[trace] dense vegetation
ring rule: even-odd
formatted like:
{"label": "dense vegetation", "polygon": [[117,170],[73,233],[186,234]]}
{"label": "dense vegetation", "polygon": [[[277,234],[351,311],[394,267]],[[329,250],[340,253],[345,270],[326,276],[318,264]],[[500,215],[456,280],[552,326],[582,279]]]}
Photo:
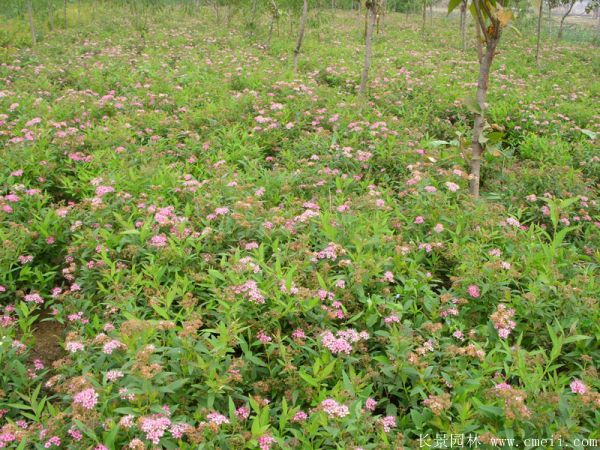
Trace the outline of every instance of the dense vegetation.
{"label": "dense vegetation", "polygon": [[511,438],[522,448],[543,448],[524,439],[555,439],[544,448],[591,448],[600,435],[599,195],[600,61],[598,49],[566,40],[543,39],[537,66],[533,34],[506,30],[494,61],[488,95],[480,199],[469,196],[469,151],[478,67],[475,48],[463,51],[456,20],[436,16],[423,32],[421,17],[387,13],[373,34],[373,53],[368,89],[358,96],[364,48],[364,17],[352,11],[310,9],[296,73],[292,63],[301,5],[278,18],[268,39],[271,17],[262,5],[255,19],[245,10],[201,6],[130,9],[108,1],[69,5],[67,27],[43,28],[32,48],[25,18],[6,21],[0,75],[0,448],[130,449],[161,448],[361,449],[450,448],[462,437],[465,448],[511,448]]}

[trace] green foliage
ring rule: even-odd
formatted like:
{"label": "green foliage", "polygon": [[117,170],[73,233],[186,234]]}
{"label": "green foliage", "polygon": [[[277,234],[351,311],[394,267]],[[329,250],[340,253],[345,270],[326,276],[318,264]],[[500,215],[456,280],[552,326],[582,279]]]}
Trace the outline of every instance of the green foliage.
{"label": "green foliage", "polygon": [[[293,45],[286,31],[296,23],[283,14],[268,51],[263,47],[268,17],[264,3],[253,30],[247,29],[249,5],[217,26],[213,6],[166,2],[144,3],[138,19],[129,14],[141,4],[84,1],[79,20],[75,1],[68,5],[68,28],[50,31],[35,49],[15,47],[29,32],[23,15],[8,22],[0,72],[0,423],[7,448],[54,448],[50,438],[59,437],[63,448],[137,447],[252,449],[272,436],[271,448],[416,448],[445,434],[516,439],[553,436],[574,447],[576,439],[598,439],[599,276],[598,116],[597,56],[586,46],[562,43],[558,49],[543,48],[545,65],[534,65],[529,34],[506,33],[490,82],[486,156],[481,203],[469,198],[466,153],[475,106],[469,102],[478,62],[459,49],[454,18],[436,18],[427,39],[420,36],[420,18],[389,13],[374,43],[373,83],[366,99],[357,99],[363,19],[350,11],[327,12],[327,18],[312,17],[306,37],[305,65],[294,75],[288,59]],[[152,424],[163,431],[153,445]]]}

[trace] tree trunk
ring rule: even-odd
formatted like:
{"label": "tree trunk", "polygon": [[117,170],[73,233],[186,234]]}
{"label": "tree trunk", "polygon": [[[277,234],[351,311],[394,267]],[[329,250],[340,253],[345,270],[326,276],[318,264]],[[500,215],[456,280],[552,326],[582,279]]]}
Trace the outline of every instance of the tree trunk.
{"label": "tree trunk", "polygon": [[371,64],[372,44],[372,40],[373,30],[375,25],[376,15],[376,9],[375,0],[370,0],[369,6],[367,9],[369,17],[368,17],[366,34],[365,41],[365,49],[364,62],[359,89],[359,94],[362,95],[365,93],[368,77],[369,69]]}
{"label": "tree trunk", "polygon": [[466,0],[461,1],[460,12],[460,26],[462,41],[462,45],[463,51],[466,51],[467,47],[466,34],[466,16],[467,4]]}
{"label": "tree trunk", "polygon": [[421,0],[423,1],[422,14],[422,31],[423,35],[425,33],[426,19],[426,6],[427,8],[426,2],[425,0]]}
{"label": "tree trunk", "polygon": [[472,152],[470,166],[470,173],[471,177],[470,184],[470,192],[475,198],[479,197],[480,177],[481,160],[483,152],[483,148],[480,141],[485,123],[485,105],[488,88],[489,76],[492,63],[495,55],[495,51],[500,38],[499,33],[497,37],[489,37],[482,60],[481,59],[477,88],[476,99],[479,111],[475,116],[471,146]]}
{"label": "tree trunk", "polygon": [[271,0],[271,18],[268,35],[267,40],[265,47],[268,49],[270,48],[270,44],[272,37],[275,22],[278,16],[278,11],[277,6],[274,0]]}
{"label": "tree trunk", "polygon": [[49,24],[50,30],[54,30],[54,16],[52,7],[52,3],[50,0],[48,3],[48,12]]}
{"label": "tree trunk", "polygon": [[559,41],[562,38],[564,22],[566,18],[570,13],[574,5],[576,0],[571,0],[571,2],[568,9],[561,19],[559,28],[558,37]]}
{"label": "tree trunk", "polygon": [[268,49],[270,48],[270,44],[272,37],[273,30],[275,21],[275,17],[273,16],[272,16],[270,24],[269,29],[267,40],[265,47]]}
{"label": "tree trunk", "polygon": [[216,20],[217,24],[220,24],[220,17],[218,0],[213,0],[213,4],[215,11]]}
{"label": "tree trunk", "polygon": [[67,0],[64,0],[63,7],[63,11],[64,21],[65,29],[66,29],[68,25],[67,22]]}
{"label": "tree trunk", "polygon": [[476,28],[476,35],[475,39],[478,58],[479,63],[481,64],[483,58],[482,37],[480,28],[478,24],[476,22],[475,30]]}
{"label": "tree trunk", "polygon": [[298,59],[300,51],[303,41],[308,10],[308,0],[304,0],[299,32],[296,44],[294,51],[294,71],[296,72],[298,68]]}
{"label": "tree trunk", "polygon": [[536,63],[539,63],[540,42],[541,30],[541,26],[543,10],[543,0],[540,0],[539,10],[538,13],[537,31],[537,35],[536,56]]}
{"label": "tree trunk", "polygon": [[430,22],[430,26],[433,26],[433,5],[432,0],[429,4]]}
{"label": "tree trunk", "polygon": [[37,42],[36,35],[35,27],[34,23],[33,14],[32,0],[28,0],[27,2],[28,16],[29,22],[32,41],[32,45],[35,46]]}

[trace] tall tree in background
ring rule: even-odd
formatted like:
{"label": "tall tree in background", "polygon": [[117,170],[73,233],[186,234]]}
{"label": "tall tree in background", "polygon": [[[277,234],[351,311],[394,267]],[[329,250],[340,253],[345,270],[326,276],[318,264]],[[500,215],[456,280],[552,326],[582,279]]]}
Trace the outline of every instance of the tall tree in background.
{"label": "tall tree in background", "polygon": [[467,0],[462,0],[460,4],[460,28],[462,41],[462,45],[463,51],[466,51],[467,47],[466,29],[467,15],[466,17],[467,5]]}
{"label": "tall tree in background", "polygon": [[558,0],[558,4],[562,5],[567,9],[561,18],[558,35],[558,39],[560,40],[562,38],[564,22],[565,20],[571,12],[577,0]]}
{"label": "tall tree in background", "polygon": [[[541,31],[541,27],[543,11],[543,0],[539,0],[534,0],[534,4],[538,9],[538,15],[536,35],[537,42],[536,43],[536,53],[535,60],[536,58],[536,63],[539,63],[539,59]],[[537,4],[535,4],[536,1],[537,1]]]}
{"label": "tall tree in background", "polygon": [[274,0],[270,0],[270,5],[271,19],[269,27],[268,35],[267,40],[265,47],[268,49],[270,46],[273,31],[275,23],[279,18],[280,16],[280,12]]}
{"label": "tall tree in background", "polygon": [[35,26],[34,24],[33,11],[32,0],[27,0],[28,19],[29,21],[30,30],[32,42],[32,45],[35,46],[37,42]]}
{"label": "tall tree in background", "polygon": [[372,37],[379,8],[378,1],[380,0],[366,0],[365,5],[367,16],[367,24],[365,36],[365,48],[364,61],[359,89],[359,94],[364,94],[367,84],[369,69],[371,64],[372,48]]}
{"label": "tall tree in background", "polygon": [[294,51],[294,57],[293,61],[294,65],[294,71],[296,72],[298,68],[298,59],[301,47],[303,42],[308,11],[308,0],[303,0],[303,7],[298,36],[296,44]]}
{"label": "tall tree in background", "polygon": [[[503,30],[508,24],[512,18],[512,13],[508,8],[509,0],[470,0],[469,8],[475,20],[475,26],[480,29],[485,45],[482,57],[479,64],[479,72],[476,95],[476,101],[473,107],[475,116],[472,133],[470,171],[470,192],[475,197],[479,197],[481,162],[484,149],[485,138],[483,133],[485,125],[486,100],[487,96],[490,71]],[[460,5],[461,0],[449,0],[448,13]]]}

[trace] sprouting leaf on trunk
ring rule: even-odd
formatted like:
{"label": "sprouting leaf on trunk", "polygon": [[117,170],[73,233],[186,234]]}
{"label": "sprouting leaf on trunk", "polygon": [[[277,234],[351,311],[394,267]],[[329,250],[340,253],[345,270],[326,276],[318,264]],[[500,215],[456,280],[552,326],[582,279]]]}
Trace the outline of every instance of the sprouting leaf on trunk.
{"label": "sprouting leaf on trunk", "polygon": [[482,111],[480,105],[477,103],[476,99],[471,97],[467,97],[467,98],[462,99],[463,104],[466,106],[469,111],[475,114],[481,114]]}
{"label": "sprouting leaf on trunk", "polygon": [[503,9],[499,9],[496,14],[496,16],[502,28],[506,27],[509,23],[510,23],[514,16],[512,11],[511,10]]}

